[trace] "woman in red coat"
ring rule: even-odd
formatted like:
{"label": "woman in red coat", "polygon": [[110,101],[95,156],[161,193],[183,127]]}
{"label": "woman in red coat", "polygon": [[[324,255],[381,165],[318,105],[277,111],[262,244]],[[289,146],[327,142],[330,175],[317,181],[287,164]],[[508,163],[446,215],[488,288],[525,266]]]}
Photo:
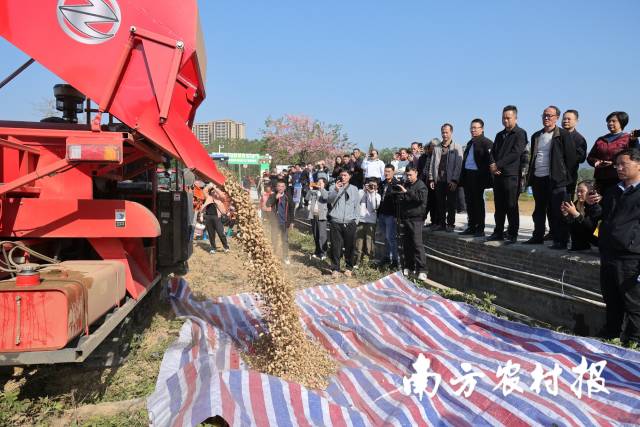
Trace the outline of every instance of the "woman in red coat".
{"label": "woman in red coat", "polygon": [[619,181],[614,163],[615,156],[621,151],[628,148],[633,147],[637,144],[637,140],[631,140],[630,134],[623,132],[629,120],[628,113],[617,111],[609,114],[606,119],[609,134],[603,136],[597,139],[587,158],[587,162],[595,168],[594,175],[596,188],[598,189],[600,194],[605,194],[608,189],[616,185]]}

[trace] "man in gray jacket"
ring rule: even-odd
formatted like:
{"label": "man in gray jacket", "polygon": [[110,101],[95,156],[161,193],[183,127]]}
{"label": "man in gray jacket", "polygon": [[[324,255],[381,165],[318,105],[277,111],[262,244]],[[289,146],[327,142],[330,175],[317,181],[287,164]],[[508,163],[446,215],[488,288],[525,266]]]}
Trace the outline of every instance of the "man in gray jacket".
{"label": "man in gray jacket", "polygon": [[340,272],[340,263],[343,253],[343,246],[346,266],[345,275],[350,277],[354,264],[354,249],[356,230],[356,225],[358,218],[360,203],[359,191],[357,187],[350,184],[351,172],[347,169],[342,169],[335,184],[332,185],[329,191],[328,200],[332,207],[329,213],[330,217],[331,268],[335,276]]}
{"label": "man in gray jacket", "polygon": [[326,260],[327,246],[327,234],[328,192],[326,189],[327,179],[323,177],[317,179],[317,183],[312,183],[310,189],[305,195],[305,199],[308,203],[308,219],[311,220],[312,228],[315,244],[315,251],[311,258],[318,258],[322,260]]}
{"label": "man in gray jacket", "polygon": [[440,146],[435,148],[432,155],[429,171],[429,185],[432,190],[435,190],[436,204],[438,211],[437,216],[439,223],[431,229],[433,231],[443,230],[450,232],[454,231],[457,196],[457,188],[462,168],[463,152],[462,146],[454,142],[452,138],[453,126],[446,122],[441,128],[442,142]]}

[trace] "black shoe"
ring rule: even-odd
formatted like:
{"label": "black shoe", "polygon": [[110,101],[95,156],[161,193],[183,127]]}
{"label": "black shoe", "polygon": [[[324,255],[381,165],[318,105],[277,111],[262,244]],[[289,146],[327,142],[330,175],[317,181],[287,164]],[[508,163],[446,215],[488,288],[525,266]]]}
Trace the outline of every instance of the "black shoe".
{"label": "black shoe", "polygon": [[523,244],[532,245],[537,245],[545,243],[543,242],[545,241],[541,238],[532,237],[526,241],[523,242]]}
{"label": "black shoe", "polygon": [[476,231],[478,232],[474,232],[473,237],[476,238],[484,238],[486,236],[484,231]]}
{"label": "black shoe", "polygon": [[434,231],[432,232],[439,231],[443,231],[445,228],[439,225],[435,225],[429,229],[431,230],[429,231]]}
{"label": "black shoe", "polygon": [[505,244],[508,245],[517,243],[517,236],[507,236],[505,240]]}
{"label": "black shoe", "polygon": [[444,230],[449,233],[453,232],[455,228],[455,226],[453,225],[447,225]]}
{"label": "black shoe", "polygon": [[460,233],[460,235],[474,235],[476,233],[474,229],[475,228],[469,227]]}
{"label": "black shoe", "polygon": [[552,241],[553,239],[553,235],[549,232],[550,233],[546,233],[543,238],[544,241]]}
{"label": "black shoe", "polygon": [[504,236],[502,234],[498,234],[492,233],[487,239],[487,241],[502,241],[504,240]]}
{"label": "black shoe", "polygon": [[554,243],[553,245],[549,246],[549,249],[558,250],[566,250],[567,248],[567,244],[563,243]]}

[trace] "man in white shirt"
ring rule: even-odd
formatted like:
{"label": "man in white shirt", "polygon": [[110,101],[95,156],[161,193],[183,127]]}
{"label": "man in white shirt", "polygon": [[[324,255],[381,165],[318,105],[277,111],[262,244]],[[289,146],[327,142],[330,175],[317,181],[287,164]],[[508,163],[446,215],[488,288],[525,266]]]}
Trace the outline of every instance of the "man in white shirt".
{"label": "man in white shirt", "polygon": [[374,178],[366,179],[364,190],[360,190],[360,205],[359,218],[356,233],[354,263],[357,269],[363,254],[366,254],[370,260],[374,260],[375,250],[374,245],[377,220],[377,213],[381,200],[381,196],[378,192],[378,183]]}
{"label": "man in white shirt", "polygon": [[531,154],[528,181],[532,188],[535,202],[535,209],[533,213],[534,229],[533,236],[524,244],[543,244],[547,211],[549,211],[551,232],[554,242],[551,249],[566,249],[569,236],[568,224],[563,220],[560,208],[564,201],[569,201],[570,196],[567,192],[567,187],[572,181],[572,176],[576,161],[576,154],[575,145],[571,136],[566,130],[556,125],[560,115],[560,110],[554,106],[548,106],[542,114],[543,129],[533,134],[531,141]]}
{"label": "man in white shirt", "polygon": [[372,149],[370,153],[368,158],[363,161],[362,167],[364,171],[365,181],[371,180],[371,178],[375,178],[378,183],[382,181],[384,174],[385,163],[379,159],[379,155],[378,150]]}

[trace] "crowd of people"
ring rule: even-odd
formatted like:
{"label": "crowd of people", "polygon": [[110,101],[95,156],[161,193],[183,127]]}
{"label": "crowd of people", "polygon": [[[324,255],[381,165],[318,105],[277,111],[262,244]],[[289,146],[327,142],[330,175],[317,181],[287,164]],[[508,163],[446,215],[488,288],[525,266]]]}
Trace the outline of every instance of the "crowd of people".
{"label": "crowd of people", "polygon": [[[520,224],[519,195],[531,186],[535,207],[532,216],[534,227],[532,237],[520,243],[540,246],[548,239],[551,249],[577,251],[599,246],[601,258],[601,280],[603,297],[607,307],[607,325],[602,334],[609,337],[622,335],[622,339],[640,341],[640,238],[640,202],[640,191],[635,191],[640,181],[640,152],[637,148],[639,131],[623,132],[630,119],[626,113],[617,110],[606,117],[608,133],[597,139],[589,152],[586,140],[578,131],[579,113],[575,109],[562,112],[555,106],[546,107],[541,115],[541,128],[528,137],[527,132],[518,126],[518,109],[510,104],[502,112],[502,129],[492,140],[484,135],[484,120],[477,118],[470,122],[470,139],[464,144],[454,139],[454,126],[448,122],[441,126],[441,139],[433,139],[424,145],[418,142],[396,152],[393,160],[385,164],[374,148],[366,155],[358,149],[329,161],[295,165],[286,170],[266,172],[257,182],[261,212],[270,225],[275,245],[288,265],[288,231],[293,225],[295,211],[303,207],[312,225],[315,244],[314,258],[324,260],[328,257],[333,274],[351,275],[366,256],[376,265],[402,268],[404,273],[425,281],[427,274],[422,230],[454,232],[456,212],[467,210],[467,225],[460,235],[512,244],[517,243]],[[493,189],[495,227],[488,237],[485,233],[485,196],[487,189]],[[578,168],[586,160],[594,170],[594,180],[578,181]],[[373,241],[377,231],[385,237],[384,254],[376,259]]]}

